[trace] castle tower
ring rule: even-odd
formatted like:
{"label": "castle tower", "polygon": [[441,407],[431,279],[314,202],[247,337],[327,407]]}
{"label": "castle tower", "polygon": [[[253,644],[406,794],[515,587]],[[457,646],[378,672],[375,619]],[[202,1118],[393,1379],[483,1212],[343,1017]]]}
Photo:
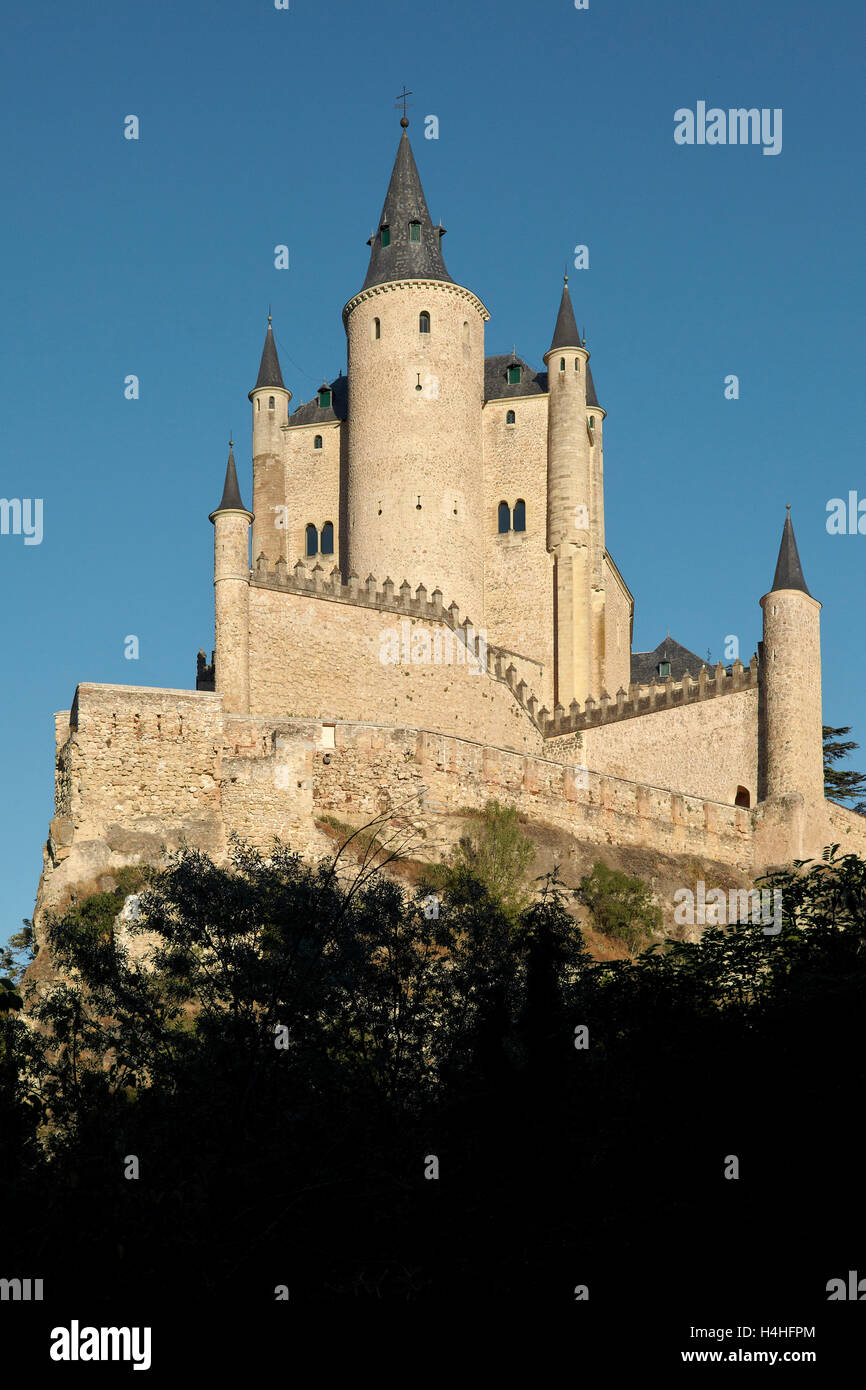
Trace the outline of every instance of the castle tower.
{"label": "castle tower", "polygon": [[759,798],[764,801],[799,791],[808,803],[824,799],[820,645],[820,603],[809,594],[799,556],[788,507],[772,589],[760,601],[763,612],[763,639],[760,668],[760,758]]}
{"label": "castle tower", "polygon": [[604,592],[603,567],[604,545],[603,506],[600,483],[593,489],[592,450],[587,408],[588,354],[577,330],[566,276],[551,346],[543,358],[548,371],[548,549],[554,557],[555,613],[555,701],[567,707],[574,698],[582,704],[590,693],[597,699],[603,686],[604,634]]}
{"label": "castle tower", "polygon": [[249,713],[250,700],[249,679],[249,537],[253,514],[244,508],[239,488],[231,441],[222,498],[218,507],[208,518],[214,525],[215,646],[215,692],[222,696],[225,710],[231,713]]}
{"label": "castle tower", "polygon": [[363,578],[368,575],[439,589],[479,626],[484,622],[482,543],[484,521],[481,462],[485,307],[473,293],[455,283],[445,267],[441,246],[444,227],[432,224],[407,133],[406,118],[381,216],[369,243],[372,252],[364,285],[342,310],[348,343],[348,452],[346,565]]}
{"label": "castle tower", "polygon": [[252,407],[253,507],[256,520],[253,530],[253,562],[262,553],[266,554],[271,568],[279,557],[292,564],[297,557],[288,555],[288,530],[286,512],[286,483],[283,444],[283,428],[288,422],[288,409],[292,394],[284,385],[272,329],[272,321],[270,313],[257,381],[248,396]]}

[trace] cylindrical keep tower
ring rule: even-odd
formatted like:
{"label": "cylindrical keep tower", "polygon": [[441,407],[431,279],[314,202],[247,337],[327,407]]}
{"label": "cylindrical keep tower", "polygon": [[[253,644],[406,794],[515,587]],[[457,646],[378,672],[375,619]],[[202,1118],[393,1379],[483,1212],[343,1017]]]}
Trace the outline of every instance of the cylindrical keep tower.
{"label": "cylindrical keep tower", "polygon": [[261,553],[265,553],[271,567],[282,557],[290,566],[299,557],[288,554],[288,520],[286,510],[287,495],[285,469],[284,428],[288,422],[288,411],[292,393],[284,387],[269,315],[267,332],[256,386],[249,393],[252,410],[253,497],[254,522],[252,540],[254,565]]}
{"label": "cylindrical keep tower", "polygon": [[371,572],[377,579],[441,589],[446,605],[454,601],[478,628],[484,623],[483,544],[482,412],[484,389],[484,324],[490,314],[478,298],[450,278],[441,253],[442,226],[433,226],[406,131],[406,117],[379,225],[369,240],[371,255],[364,286],[346,305],[342,314],[348,341],[348,445],[346,566],[364,580]]}
{"label": "cylindrical keep tower", "polygon": [[763,787],[760,796],[770,799],[799,791],[809,803],[824,800],[824,785],[820,643],[820,603],[810,595],[803,575],[789,512],[785,524],[773,589],[760,600],[763,613],[763,641],[760,674]]}
{"label": "cylindrical keep tower", "polygon": [[591,658],[592,692],[594,697],[604,689],[611,695],[616,695],[616,690],[607,686],[610,680],[607,641],[606,586],[604,562],[605,548],[603,443],[603,422],[606,413],[598,404],[589,359],[586,363],[586,420],[590,445],[589,459],[590,475],[590,518]]}
{"label": "cylindrical keep tower", "polygon": [[215,647],[215,690],[223,699],[223,707],[228,713],[247,714],[250,707],[249,663],[249,591],[250,583],[249,550],[250,526],[254,518],[243,506],[239,490],[233,453],[230,449],[223,496],[219,506],[209,517],[214,526]]}
{"label": "cylindrical keep tower", "polygon": [[594,517],[591,502],[590,455],[586,408],[586,366],[588,355],[579,338],[566,282],[551,346],[543,358],[548,371],[548,548],[555,561],[556,640],[555,701],[567,708],[574,698],[582,704],[591,693],[595,698],[600,693],[593,678],[591,627],[591,584]]}
{"label": "cylindrical keep tower", "polygon": [[363,579],[371,572],[381,581],[385,578],[442,589],[446,604],[453,601],[479,626],[484,622],[482,551],[483,522],[482,431],[484,324],[488,312],[472,293],[448,282],[410,280],[375,287],[356,296],[346,307],[349,373],[348,439],[349,443],[347,565]]}

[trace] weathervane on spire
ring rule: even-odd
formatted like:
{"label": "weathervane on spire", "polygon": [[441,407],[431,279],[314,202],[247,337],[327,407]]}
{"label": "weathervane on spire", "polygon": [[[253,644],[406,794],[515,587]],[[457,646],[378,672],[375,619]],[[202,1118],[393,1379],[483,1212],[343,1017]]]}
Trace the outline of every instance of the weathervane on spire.
{"label": "weathervane on spire", "polygon": [[406,90],[404,82],[402,92],[398,96],[395,104],[399,106],[402,101],[403,111],[400,123],[404,130],[408,127],[409,121],[406,114],[407,104],[407,98],[415,93]]}

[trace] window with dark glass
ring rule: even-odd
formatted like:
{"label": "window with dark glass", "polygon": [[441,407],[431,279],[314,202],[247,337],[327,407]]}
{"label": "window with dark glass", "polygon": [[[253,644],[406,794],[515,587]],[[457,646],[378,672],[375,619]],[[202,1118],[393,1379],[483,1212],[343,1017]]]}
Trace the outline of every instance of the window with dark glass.
{"label": "window with dark glass", "polygon": [[318,551],[318,532],[316,527],[311,523],[306,526],[306,555],[309,557],[317,555]]}
{"label": "window with dark glass", "polygon": [[509,506],[507,502],[501,501],[498,508],[498,530],[500,534],[509,532],[511,528],[511,515]]}
{"label": "window with dark glass", "polygon": [[390,229],[388,225],[383,225],[380,230],[380,240],[382,248],[390,246]]}
{"label": "window with dark glass", "polygon": [[512,425],[516,423],[516,418],[514,410],[509,410],[506,414],[506,424],[510,424]]}
{"label": "window with dark glass", "polygon": [[520,384],[521,376],[521,370],[519,365],[515,365],[508,368],[508,384]]}
{"label": "window with dark glass", "polygon": [[334,552],[334,528],[332,522],[326,522],[322,528],[321,539],[321,553],[324,555],[332,555]]}
{"label": "window with dark glass", "polygon": [[318,450],[322,449],[323,445],[323,440],[322,436],[317,434],[314,439],[314,448]]}
{"label": "window with dark glass", "polygon": [[515,503],[513,513],[513,528],[515,532],[526,530],[526,505],[524,499],[518,499]]}
{"label": "window with dark glass", "polygon": [[322,388],[318,394],[318,403],[320,408],[328,408],[331,404],[331,390],[328,388]]}
{"label": "window with dark glass", "polygon": [[419,332],[423,334],[430,332],[430,315],[427,311],[422,311],[419,316]]}

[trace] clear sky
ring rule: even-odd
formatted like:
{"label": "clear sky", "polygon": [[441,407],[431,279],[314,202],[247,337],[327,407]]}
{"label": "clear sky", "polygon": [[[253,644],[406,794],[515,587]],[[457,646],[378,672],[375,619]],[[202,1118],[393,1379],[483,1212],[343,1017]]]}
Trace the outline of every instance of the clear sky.
{"label": "clear sky", "polygon": [[[0,66],[5,215],[2,221],[2,498],[43,499],[42,543],[2,534],[2,937],[31,913],[53,801],[53,711],[69,708],[77,681],[193,687],[196,649],[213,647],[211,511],[220,497],[230,429],[234,432],[243,494],[251,501],[249,390],[256,377],[269,302],[293,409],[346,364],[341,306],[360,287],[400,133],[394,99],[404,83],[413,91],[410,134],[433,219],[443,218],[447,268],[488,305],[487,354],[517,350],[537,367],[552,336],[564,263],[587,244],[589,269],[571,269],[570,285],[604,408],[607,542],[636,598],[634,648],[650,649],[667,633],[715,662],[733,633],[747,662],[760,634],[759,597],[770,587],[787,503],[791,504],[806,580],[823,605],[824,719],[866,739],[866,661],[862,639],[866,535],[828,535],[827,501],[866,491],[863,451],[863,11],[846,0],[730,0],[724,5],[638,0],[532,0],[334,3],[202,0],[60,4],[6,4]],[[760,145],[675,144],[675,111],[706,107],[782,109],[782,152],[766,156]],[[275,245],[289,246],[290,269],[274,269]],[[424,139],[424,116],[438,116],[439,139]],[[140,139],[124,139],[126,116],[139,117]],[[139,638],[140,659],[124,659],[126,636]],[[140,378],[139,400],[123,397],[128,375]],[[725,399],[725,377],[739,377],[739,399]]]}

